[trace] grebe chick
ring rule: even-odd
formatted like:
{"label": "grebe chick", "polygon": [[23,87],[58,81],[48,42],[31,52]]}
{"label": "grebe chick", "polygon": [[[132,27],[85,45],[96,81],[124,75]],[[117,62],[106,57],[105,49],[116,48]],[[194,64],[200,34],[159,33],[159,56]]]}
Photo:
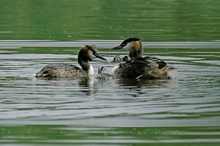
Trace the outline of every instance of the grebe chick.
{"label": "grebe chick", "polygon": [[154,57],[146,56],[147,57],[142,57],[143,51],[142,45],[139,38],[129,38],[125,40],[120,44],[121,45],[112,48],[111,50],[121,49],[126,46],[128,46],[129,54],[130,59],[123,63],[121,63],[117,66],[116,66],[112,69],[112,73],[113,77],[118,78],[124,78],[143,79],[172,79],[177,77],[177,71],[174,67],[168,66],[167,65],[164,61],[158,58]]}
{"label": "grebe chick", "polygon": [[98,68],[98,76],[95,78],[99,79],[103,79],[106,80],[113,77],[111,76],[113,75],[106,73],[103,72],[106,70],[105,67],[102,66]]}
{"label": "grebe chick", "polygon": [[82,77],[90,77],[94,75],[94,71],[92,65],[88,62],[91,61],[92,61],[93,57],[95,57],[108,61],[99,54],[98,53],[96,48],[94,47],[96,46],[85,45],[85,47],[80,50],[78,54],[78,62],[82,68],[76,66],[72,64],[66,63],[56,63],[47,65],[41,70],[36,74],[36,77],[40,77],[48,79],[59,78],[69,78],[74,79]]}
{"label": "grebe chick", "polygon": [[121,57],[120,55],[116,55],[111,62],[112,63],[117,63],[126,62],[130,60],[131,59],[127,56]]}

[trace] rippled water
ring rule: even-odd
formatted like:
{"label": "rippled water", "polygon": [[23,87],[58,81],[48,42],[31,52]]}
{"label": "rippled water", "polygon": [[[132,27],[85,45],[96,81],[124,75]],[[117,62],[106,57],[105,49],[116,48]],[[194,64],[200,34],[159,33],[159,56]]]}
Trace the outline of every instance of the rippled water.
{"label": "rippled water", "polygon": [[[64,144],[101,145],[105,144],[112,145],[124,145],[131,144],[145,145],[146,143],[157,144],[167,143],[168,145],[178,143],[183,144],[205,144],[216,145],[220,143],[219,134],[220,136],[219,95],[220,71],[219,60],[220,54],[218,50],[211,44],[209,49],[200,48],[200,42],[196,49],[189,48],[187,42],[183,52],[177,51],[182,49],[169,49],[164,53],[157,53],[156,56],[165,60],[171,65],[177,68],[179,72],[179,78],[176,80],[155,80],[151,81],[137,80],[121,80],[117,79],[103,80],[94,79],[88,81],[74,80],[44,80],[35,78],[34,74],[47,64],[54,62],[65,62],[77,64],[76,60],[77,55],[57,54],[13,53],[19,51],[19,44],[14,45],[13,41],[0,42],[1,47],[5,45],[10,48],[1,49],[2,53],[0,58],[1,66],[0,82],[1,90],[0,115],[1,143],[11,144],[14,143],[23,145],[28,143],[43,144]],[[92,44],[102,44],[103,48],[99,50],[101,54],[110,60],[119,52],[111,52],[107,49],[110,45],[108,41],[88,41]],[[36,44],[45,44],[48,47],[61,43],[66,48],[70,43],[60,42],[45,42],[31,43],[28,41],[22,41],[22,45],[30,47],[34,46],[39,48],[26,48],[26,50],[30,50],[44,49]],[[117,64],[111,64],[97,60],[91,62],[95,69],[97,76],[97,68],[104,65],[108,71]],[[68,52],[72,50],[79,50],[79,47],[62,49],[58,47],[51,50],[52,52],[57,50]],[[71,42],[83,46],[85,42]],[[144,55],[148,55],[148,50],[146,47]],[[111,44],[116,44],[120,41],[112,41]],[[145,48],[149,42],[143,42]],[[172,41],[166,45],[172,45]],[[155,50],[159,50],[159,48],[151,48]],[[128,52],[121,52],[125,54]]]}
{"label": "rippled water", "polygon": [[[220,82],[220,31],[219,0],[196,0],[192,1],[172,0],[125,0],[110,1],[98,0],[83,1],[69,0],[62,1],[58,0],[37,0],[22,0],[0,0],[0,21],[0,146],[51,145],[110,145],[114,146],[119,145],[133,146],[140,145],[179,145],[206,145],[220,145],[220,92],[219,88]],[[99,48],[99,52],[110,61],[116,55],[128,55],[125,50],[113,52],[108,49],[118,44],[124,39],[135,36],[140,37],[144,48],[144,54],[158,57],[164,60],[170,65],[178,69],[179,77],[175,80],[155,80],[151,81],[137,80],[122,80],[118,79],[102,80],[95,79],[89,80],[51,80],[35,79],[34,74],[47,64],[58,62],[72,63],[77,65],[77,52],[86,44],[94,44]],[[105,66],[108,72],[116,65],[96,59],[92,63],[97,75],[98,66]]]}

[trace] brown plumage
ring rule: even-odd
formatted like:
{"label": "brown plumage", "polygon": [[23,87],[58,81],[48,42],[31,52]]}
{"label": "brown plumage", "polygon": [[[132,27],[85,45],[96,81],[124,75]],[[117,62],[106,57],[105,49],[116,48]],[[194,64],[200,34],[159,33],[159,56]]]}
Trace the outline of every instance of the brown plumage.
{"label": "brown plumage", "polygon": [[66,63],[56,63],[47,65],[40,71],[36,74],[36,77],[47,78],[45,79],[63,78],[69,78],[74,79],[82,77],[89,77],[94,75],[94,71],[92,65],[88,62],[91,61],[92,61],[93,56],[99,58],[103,60],[107,60],[100,55],[99,55],[95,47],[87,45],[79,51],[78,56],[78,62],[82,68],[80,68],[72,64]]}
{"label": "brown plumage", "polygon": [[121,49],[126,46],[129,45],[128,49],[129,51],[129,57],[126,61],[121,63],[117,66],[112,69],[112,73],[113,77],[118,78],[122,78],[151,79],[172,79],[177,77],[177,70],[173,67],[167,65],[166,62],[158,58],[149,56],[143,57],[142,58],[143,51],[141,43],[139,38],[129,38],[125,40],[120,44],[120,45],[113,48],[112,49],[112,50]]}

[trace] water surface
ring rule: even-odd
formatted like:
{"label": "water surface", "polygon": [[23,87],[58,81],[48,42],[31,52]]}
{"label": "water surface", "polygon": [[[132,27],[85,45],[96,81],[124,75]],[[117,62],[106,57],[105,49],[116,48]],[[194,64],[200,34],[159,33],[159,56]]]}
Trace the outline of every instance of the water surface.
{"label": "water surface", "polygon": [[[220,139],[220,105],[220,93],[219,89],[220,81],[220,64],[219,1],[188,1],[168,0],[146,1],[142,0],[122,1],[60,1],[56,0],[36,1],[20,1],[16,0],[12,1],[1,0],[0,5],[0,87],[0,141],[1,145],[92,145],[201,145],[220,145]],[[144,54],[158,57],[164,60],[170,65],[178,69],[179,77],[175,80],[155,80],[151,81],[114,79],[106,80],[99,80],[95,78],[91,80],[53,80],[35,79],[34,74],[47,64],[58,62],[72,63],[77,65],[77,52],[86,44],[94,44],[99,48],[99,52],[110,61],[116,55],[126,55],[127,51],[123,50],[111,52],[109,48],[119,44],[123,39],[133,36],[141,37],[144,49]],[[116,65],[95,59],[92,63],[97,75],[98,66],[105,66],[108,73]]]}

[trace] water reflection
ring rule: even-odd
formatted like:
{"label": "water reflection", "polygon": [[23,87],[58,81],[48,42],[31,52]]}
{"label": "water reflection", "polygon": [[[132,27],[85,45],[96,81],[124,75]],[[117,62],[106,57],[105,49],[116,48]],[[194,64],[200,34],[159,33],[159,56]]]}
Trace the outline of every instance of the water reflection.
{"label": "water reflection", "polygon": [[86,95],[90,96],[94,96],[94,78],[81,78],[79,81],[79,86],[82,87],[81,90],[82,92],[86,93]]}
{"label": "water reflection", "polygon": [[[108,143],[113,146],[118,145],[138,144],[139,145],[154,144],[159,145],[163,144],[168,145],[174,145],[179,142],[180,143],[185,143],[182,145],[187,145],[192,143],[199,146],[201,142],[204,142],[206,146],[208,142],[212,145],[216,145],[220,142],[218,137],[219,133],[219,128],[213,127],[203,127],[205,128],[197,127],[175,127],[171,128],[165,127],[116,127],[79,127],[75,126],[55,125],[23,125],[21,126],[1,126],[0,129],[3,131],[0,135],[1,138],[0,142],[5,143],[11,143],[17,141],[23,145],[33,143],[42,145],[42,143],[49,145],[65,144],[66,145],[70,144],[73,145],[102,145]],[[46,135],[42,135],[43,132]]]}
{"label": "water reflection", "polygon": [[[90,96],[94,96],[94,78],[81,78],[73,80],[66,78],[55,78],[51,79],[39,78],[36,78],[32,80],[38,81],[36,80],[40,81],[35,85],[40,85],[40,84],[44,86],[49,86],[47,85],[53,86],[68,87],[72,88],[71,87],[76,89],[80,91],[81,93],[85,93],[85,95]],[[40,82],[42,83],[39,83]]]}
{"label": "water reflection", "polygon": [[[218,87],[220,71],[214,60],[213,65],[210,56],[202,55],[203,53],[196,53],[200,56],[193,56],[194,52],[178,52],[179,49],[166,51],[166,57],[163,53],[157,52],[160,57],[166,60],[178,69],[180,74],[178,80],[149,80],[115,79],[103,80],[82,78],[78,80],[51,80],[37,79],[31,74],[35,73],[46,64],[53,62],[73,62],[68,58],[74,58],[75,63],[77,56],[71,55],[55,55],[13,54],[15,56],[5,55],[0,59],[2,63],[1,68],[1,85],[0,114],[2,134],[0,133],[1,138],[0,142],[10,143],[11,140],[22,141],[22,143],[29,142],[37,143],[41,142],[44,136],[43,144],[52,143],[67,143],[75,144],[77,142],[84,144],[90,143],[99,144],[112,142],[115,146],[119,141],[121,144],[136,143],[171,143],[180,142],[184,143],[195,142],[199,140],[198,133],[202,133],[204,142],[210,143],[209,134],[219,142],[218,133],[215,133],[215,129],[219,130],[219,117],[218,113],[219,109],[219,92]],[[103,62],[94,61],[92,63],[95,71],[97,72],[99,66],[104,66],[109,70],[116,65]],[[114,55],[110,52],[105,52],[104,55],[111,59]],[[213,53],[212,57],[216,59],[219,53]],[[209,65],[200,64],[206,62],[208,58]],[[198,52],[202,52],[204,50],[199,48]],[[15,62],[20,66],[14,66]],[[23,59],[24,56],[30,59]],[[101,142],[96,139],[103,139]],[[68,50],[65,54],[69,54]],[[187,139],[184,137],[192,137]],[[53,135],[58,135],[58,138]],[[208,50],[215,52],[215,50]],[[17,58],[15,61],[13,57]]]}
{"label": "water reflection", "polygon": [[[219,49],[220,44],[219,39],[220,29],[219,8],[220,0],[205,1],[197,0],[192,1],[174,0],[166,0],[148,1],[144,0],[110,1],[97,0],[85,1],[63,1],[57,0],[49,1],[22,1],[16,0],[12,1],[0,0],[0,18],[1,22],[0,33],[0,133],[0,145],[85,145],[113,145],[161,145],[168,146],[203,145],[218,146],[220,142],[220,118],[219,113],[220,109],[219,86],[220,82]],[[124,52],[109,52],[109,48],[120,43],[122,39],[135,36],[142,38],[146,54],[161,58],[179,70],[179,80],[156,80],[152,81],[132,80],[120,80],[116,79],[106,80],[47,80],[36,79],[33,75],[48,63],[63,62],[69,63],[76,62],[78,50],[86,44],[95,44],[100,49],[100,53],[112,60],[114,55],[128,54]],[[95,72],[100,65],[111,69],[114,65],[97,61],[92,62]]]}
{"label": "water reflection", "polygon": [[140,79],[142,80],[132,79],[114,79],[114,83],[118,84],[122,86],[129,86],[140,87],[144,86],[146,87],[167,86],[177,86],[175,85],[178,79],[170,80],[144,80]]}

